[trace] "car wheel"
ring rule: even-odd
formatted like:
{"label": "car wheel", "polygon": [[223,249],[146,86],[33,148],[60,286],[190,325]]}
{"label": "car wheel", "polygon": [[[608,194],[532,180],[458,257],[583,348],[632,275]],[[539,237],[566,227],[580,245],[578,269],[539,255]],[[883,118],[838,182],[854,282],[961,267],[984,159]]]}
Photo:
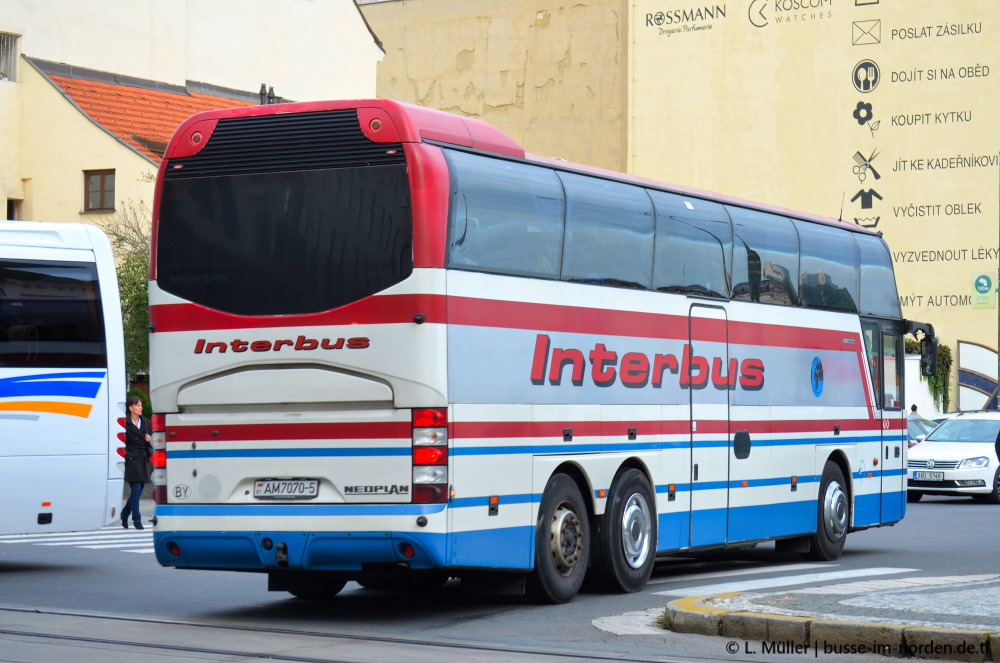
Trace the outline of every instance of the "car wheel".
{"label": "car wheel", "polygon": [[919,502],[923,496],[922,492],[911,490],[907,490],[907,494],[906,498],[907,502],[912,503]]}
{"label": "car wheel", "polygon": [[1000,504],[1000,469],[999,467],[996,474],[995,474],[992,493],[988,497],[989,502],[993,504]]}
{"label": "car wheel", "polygon": [[528,591],[532,598],[539,602],[550,603],[563,603],[572,599],[578,592],[583,582],[589,562],[590,540],[590,526],[587,511],[578,487],[570,477],[564,474],[556,474],[550,478],[543,493],[536,525],[535,552],[535,567],[529,579]]}
{"label": "car wheel", "polygon": [[850,508],[842,471],[836,463],[827,461],[822,475],[817,503],[817,528],[810,540],[809,558],[826,561],[838,558],[844,547],[850,520]]}
{"label": "car wheel", "polygon": [[635,592],[644,588],[652,572],[655,560],[657,531],[655,499],[653,491],[645,475],[637,469],[627,469],[616,477],[610,489],[605,514],[596,520],[598,524],[594,537],[594,565],[601,575],[601,584],[610,591]]}

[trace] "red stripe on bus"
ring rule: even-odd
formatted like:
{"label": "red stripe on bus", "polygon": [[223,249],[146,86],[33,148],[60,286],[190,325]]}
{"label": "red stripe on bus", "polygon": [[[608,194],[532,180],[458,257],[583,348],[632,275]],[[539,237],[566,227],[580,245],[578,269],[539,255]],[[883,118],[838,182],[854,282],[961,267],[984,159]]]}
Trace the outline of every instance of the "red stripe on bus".
{"label": "red stripe on bus", "polygon": [[[560,332],[681,340],[688,340],[689,317],[676,315],[484,299],[448,296],[448,322],[452,324]],[[858,352],[860,348],[860,335],[851,332],[790,326],[731,321],[728,326],[730,343],[735,344]],[[725,328],[719,319],[718,324],[700,324],[697,341],[726,342]]]}
{"label": "red stripe on bus", "polygon": [[334,310],[312,314],[281,316],[245,316],[226,313],[191,303],[154,305],[150,307],[150,319],[157,333],[164,332],[199,331],[229,329],[243,329],[371,324],[413,323],[415,314],[422,313],[427,322],[443,323],[445,319],[445,297],[438,295],[419,294],[415,295],[392,295],[372,296]]}
{"label": "red stripe on bus", "polygon": [[214,426],[210,425],[168,426],[168,442],[215,441],[223,442],[265,440],[285,441],[290,440],[387,439],[412,439],[412,428],[410,422],[348,422],[350,423],[278,424],[247,424]]}
{"label": "red stripe on bus", "polygon": [[[452,324],[510,329],[664,339],[684,341],[688,339],[688,316],[570,306],[425,294],[408,295],[375,295],[331,311],[312,314],[283,316],[243,316],[216,311],[196,304],[166,304],[150,306],[150,318],[157,332],[164,332],[367,324],[387,324],[412,322],[415,313],[422,313],[429,324],[446,322]],[[861,336],[852,332],[779,325],[732,321],[728,325],[729,344],[857,352],[861,358]],[[724,343],[727,329],[720,322],[716,324],[699,325],[697,340]]]}

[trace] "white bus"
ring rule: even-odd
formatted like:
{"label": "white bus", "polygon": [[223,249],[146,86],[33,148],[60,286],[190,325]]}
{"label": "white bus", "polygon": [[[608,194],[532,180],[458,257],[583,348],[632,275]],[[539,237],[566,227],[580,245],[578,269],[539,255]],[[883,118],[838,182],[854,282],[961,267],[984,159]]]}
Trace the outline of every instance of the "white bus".
{"label": "white bus", "polygon": [[124,446],[118,434],[123,432],[125,383],[123,332],[115,264],[109,240],[99,228],[80,224],[4,221],[0,223],[0,505],[0,535],[95,530],[114,521],[122,503],[123,475],[118,450]]}
{"label": "white bus", "polygon": [[645,586],[657,557],[777,540],[779,548],[830,560],[840,554],[848,532],[898,522],[905,511],[905,401],[901,391],[903,335],[921,330],[931,365],[934,330],[902,319],[889,251],[880,236],[857,226],[537,157],[481,121],[385,100],[275,105],[208,112],[189,118],[175,133],[158,173],[150,289],[152,398],[157,456],[154,460],[155,551],[164,566],[266,572],[270,588],[310,597],[336,594],[350,578],[370,583],[508,578],[544,601],[563,602],[575,596],[586,573],[614,591],[635,591]]}

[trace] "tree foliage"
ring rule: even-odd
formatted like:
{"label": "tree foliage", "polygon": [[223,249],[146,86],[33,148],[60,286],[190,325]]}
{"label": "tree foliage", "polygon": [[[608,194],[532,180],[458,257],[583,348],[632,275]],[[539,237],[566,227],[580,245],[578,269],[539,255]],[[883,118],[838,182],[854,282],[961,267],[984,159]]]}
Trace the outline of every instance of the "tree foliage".
{"label": "tree foliage", "polygon": [[97,223],[109,237],[115,254],[123,321],[125,349],[126,375],[129,380],[149,374],[148,323],[148,284],[150,241],[151,212],[144,202],[128,200],[122,203],[113,215],[101,217]]}
{"label": "tree foliage", "polygon": [[[952,353],[950,347],[945,344],[939,344],[938,351],[936,374],[930,377],[926,377],[921,374],[921,380],[927,382],[936,408],[941,412],[948,412],[950,407],[950,382],[952,363]],[[905,351],[909,354],[920,354],[920,346],[918,342],[909,338],[905,338]]]}

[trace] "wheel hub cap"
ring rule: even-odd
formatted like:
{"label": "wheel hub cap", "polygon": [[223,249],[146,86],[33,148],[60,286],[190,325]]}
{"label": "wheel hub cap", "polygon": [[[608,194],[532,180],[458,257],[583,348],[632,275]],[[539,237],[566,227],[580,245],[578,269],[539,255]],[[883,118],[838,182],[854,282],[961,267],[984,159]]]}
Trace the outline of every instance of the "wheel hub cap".
{"label": "wheel hub cap", "polygon": [[583,535],[582,524],[576,513],[566,506],[562,505],[554,511],[550,527],[550,549],[555,568],[563,577],[571,574],[580,558],[583,542]]}
{"label": "wheel hub cap", "polygon": [[846,534],[848,523],[848,502],[847,497],[841,486],[835,482],[828,485],[824,498],[824,525],[827,537],[832,540],[838,540]]}
{"label": "wheel hub cap", "polygon": [[622,544],[626,562],[633,568],[639,568],[643,566],[649,557],[651,545],[651,522],[649,508],[645,499],[640,493],[635,493],[628,498],[622,517]]}

